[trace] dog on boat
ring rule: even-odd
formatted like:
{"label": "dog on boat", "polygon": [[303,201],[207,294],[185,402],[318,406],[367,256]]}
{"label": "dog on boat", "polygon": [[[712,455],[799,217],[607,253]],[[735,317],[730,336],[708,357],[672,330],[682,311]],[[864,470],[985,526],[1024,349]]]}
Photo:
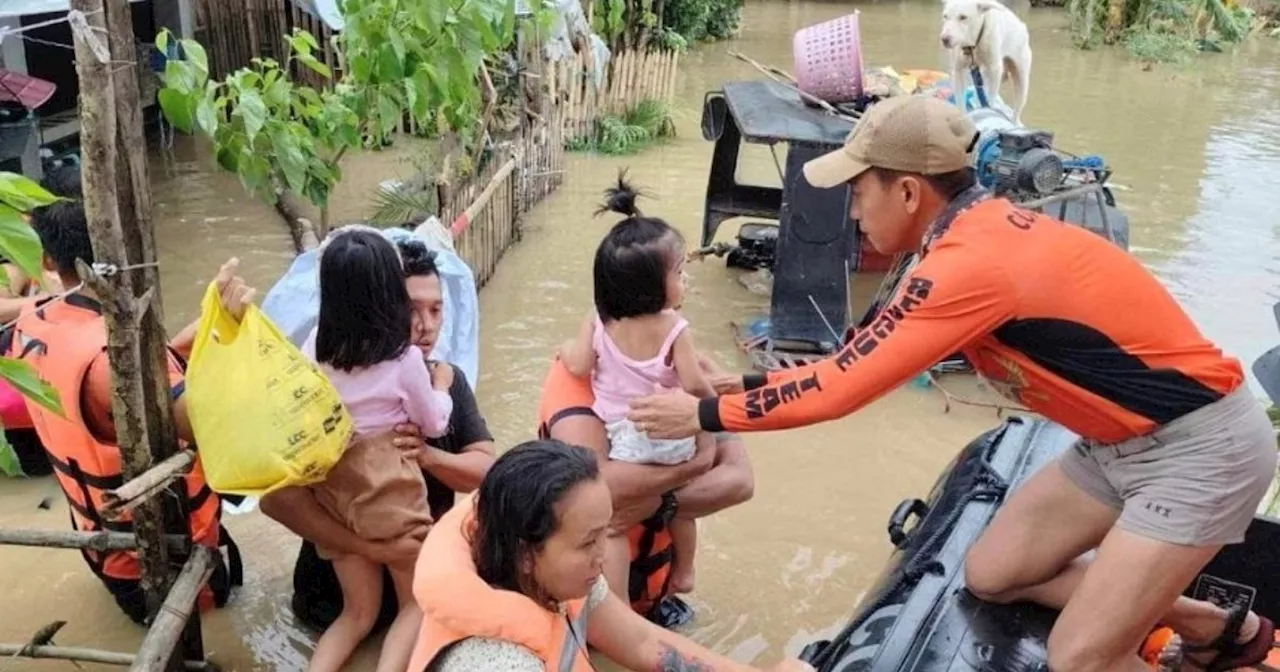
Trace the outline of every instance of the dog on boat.
{"label": "dog on boat", "polygon": [[953,89],[960,105],[972,67],[976,66],[982,78],[983,89],[989,101],[994,99],[1004,79],[1008,78],[1014,87],[1013,106],[1015,122],[1021,124],[1020,116],[1028,98],[1032,54],[1027,26],[1013,11],[997,0],[944,0],[940,38],[941,44],[949,53]]}

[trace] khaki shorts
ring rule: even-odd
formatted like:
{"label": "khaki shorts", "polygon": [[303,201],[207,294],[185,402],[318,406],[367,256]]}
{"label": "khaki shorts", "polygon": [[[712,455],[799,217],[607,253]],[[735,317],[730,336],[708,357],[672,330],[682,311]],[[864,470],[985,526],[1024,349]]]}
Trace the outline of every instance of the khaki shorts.
{"label": "khaki shorts", "polygon": [[1121,512],[1117,525],[1130,532],[1166,543],[1195,546],[1212,546],[1241,543],[1258,506],[1277,473],[1277,439],[1265,410],[1244,384],[1238,390],[1217,401],[1173,421],[1144,436],[1109,445],[1082,439],[1059,459],[1063,471],[1070,480],[1094,498]]}

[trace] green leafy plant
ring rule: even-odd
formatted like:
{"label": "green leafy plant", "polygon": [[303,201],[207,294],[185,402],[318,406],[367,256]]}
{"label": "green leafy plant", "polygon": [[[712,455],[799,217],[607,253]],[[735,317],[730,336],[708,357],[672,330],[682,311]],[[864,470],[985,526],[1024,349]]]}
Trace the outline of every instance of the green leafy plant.
{"label": "green leafy plant", "polygon": [[604,114],[598,119],[594,135],[588,139],[571,142],[569,148],[575,151],[595,151],[603,154],[618,155],[634,154],[658,142],[675,135],[673,111],[667,103],[656,99],[645,99],[621,115]]}
{"label": "green leafy plant", "polygon": [[689,44],[703,41],[724,39],[732,36],[739,29],[743,0],[666,0],[663,26],[681,36]]}
{"label": "green leafy plant", "polygon": [[[42,248],[38,237],[22,215],[37,207],[53,204],[61,199],[51,194],[30,179],[13,173],[0,172],[0,251],[30,277],[38,281],[42,276]],[[62,410],[58,393],[46,382],[40,378],[30,364],[18,359],[0,357],[0,376],[22,395],[61,415]],[[22,472],[16,453],[5,437],[0,432],[0,472],[10,476],[21,476]]]}
{"label": "green leafy plant", "polygon": [[[454,132],[468,145],[483,136],[481,70],[486,57],[512,45],[515,32],[514,4],[508,0],[341,0],[345,26],[331,45],[346,68],[339,80],[315,55],[321,48],[313,36],[298,29],[286,37],[288,52],[286,64],[260,58],[220,82],[209,81],[206,52],[195,40],[181,40],[186,59],[166,62],[159,99],[164,114],[177,129],[190,133],[197,129],[212,140],[221,167],[238,175],[247,190],[272,204],[287,191],[303,196],[320,210],[319,237],[328,234],[329,197],[342,175],[339,164],[347,152],[364,144],[385,145],[407,117],[430,133]],[[307,67],[331,83],[320,92],[291,78],[291,67]],[[163,30],[156,40],[157,49],[166,54],[171,35]]]}

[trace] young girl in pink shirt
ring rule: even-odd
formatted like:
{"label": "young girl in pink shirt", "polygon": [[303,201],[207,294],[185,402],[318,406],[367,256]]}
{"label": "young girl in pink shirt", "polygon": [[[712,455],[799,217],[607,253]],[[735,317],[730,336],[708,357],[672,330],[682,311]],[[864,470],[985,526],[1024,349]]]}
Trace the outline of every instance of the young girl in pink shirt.
{"label": "young girl in pink shirt", "polygon": [[[425,481],[416,462],[386,440],[397,424],[413,423],[431,438],[445,435],[453,405],[447,391],[435,390],[421,350],[411,343],[412,311],[398,250],[377,231],[368,227],[346,227],[335,232],[320,250],[320,308],[317,326],[305,343],[302,351],[318,363],[335,387],[354,422],[356,436],[323,482],[312,487],[321,506],[358,536],[376,542],[407,537],[422,541],[431,526]],[[382,566],[367,558],[317,548],[321,557],[331,558],[343,594],[343,612],[319,639],[309,669],[313,671],[338,670],[375,625],[382,597]],[[389,567],[401,608],[385,638],[377,670],[401,672],[407,667],[422,615],[412,595],[413,564]]]}
{"label": "young girl in pink shirt", "polygon": [[[620,178],[617,186],[607,191],[608,203],[600,212],[611,211],[624,215],[598,247],[593,268],[595,306],[576,339],[564,345],[560,354],[569,372],[581,377],[591,375],[595,399],[593,411],[605,424],[610,443],[609,459],[638,463],[672,465],[692,459],[696,449],[695,439],[663,440],[650,438],[626,418],[631,398],[653,394],[656,385],[682,389],[699,397],[714,396],[714,390],[700,370],[687,321],[676,311],[683,302],[685,245],[682,235],[659,218],[644,217],[636,206],[637,191]],[[696,520],[677,514],[671,523],[674,557],[670,584],[673,591],[681,594],[693,590]],[[623,530],[612,535],[604,573],[614,589],[625,592],[627,571],[630,562],[629,544]],[[698,440],[714,440],[706,435]]]}

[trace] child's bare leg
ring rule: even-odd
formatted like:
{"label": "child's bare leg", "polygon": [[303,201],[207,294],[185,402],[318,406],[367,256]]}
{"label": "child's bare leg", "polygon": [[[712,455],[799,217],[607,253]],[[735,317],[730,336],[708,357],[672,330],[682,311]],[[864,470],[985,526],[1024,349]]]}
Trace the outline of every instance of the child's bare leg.
{"label": "child's bare leg", "polygon": [[[693,592],[695,584],[695,555],[697,532],[695,518],[678,512],[669,525],[674,553],[670,578],[670,589],[672,593],[683,594]],[[695,437],[700,448],[709,443],[712,447],[716,446],[715,434],[702,432]],[[677,500],[684,491],[684,487],[676,491]]]}
{"label": "child's bare leg", "polygon": [[606,544],[606,552],[603,572],[612,592],[625,602],[630,603],[629,590],[629,582],[631,558],[630,542],[625,530],[611,529]]}
{"label": "child's bare leg", "polygon": [[310,672],[338,672],[375,625],[380,610],[382,590],[381,566],[359,555],[344,555],[333,560],[333,565],[343,595],[343,610],[337,619],[323,634],[317,644],[308,668]]}
{"label": "child's bare leg", "polygon": [[670,526],[674,555],[672,564],[670,588],[673,593],[683,594],[693,592],[695,583],[695,569],[694,558],[697,538],[696,531],[696,519],[677,517],[672,519]]}
{"label": "child's bare leg", "polygon": [[397,616],[385,636],[376,672],[405,672],[408,666],[422,620],[422,613],[413,596],[412,583],[414,566],[410,564],[400,567],[389,567],[395,588],[400,608]]}

